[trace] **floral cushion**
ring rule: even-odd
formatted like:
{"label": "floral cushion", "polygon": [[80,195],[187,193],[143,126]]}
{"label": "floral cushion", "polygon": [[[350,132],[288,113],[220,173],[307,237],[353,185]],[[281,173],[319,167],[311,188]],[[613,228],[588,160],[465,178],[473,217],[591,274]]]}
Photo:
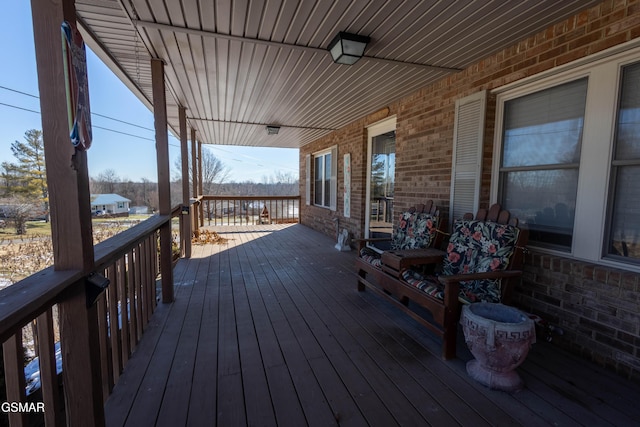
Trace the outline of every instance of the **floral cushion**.
{"label": "floral cushion", "polygon": [[363,260],[372,265],[378,268],[381,268],[381,254],[367,247],[365,247],[360,250],[360,256]]}
{"label": "floral cushion", "polygon": [[429,247],[434,241],[438,223],[438,217],[428,213],[405,212],[401,214],[398,225],[392,238],[391,248],[394,250],[399,250],[423,248]]}
{"label": "floral cushion", "polygon": [[[457,221],[450,239],[442,270],[442,275],[450,275],[505,270],[514,251],[519,232],[517,227],[487,221],[469,220]],[[493,302],[500,302],[499,280],[460,281],[460,292],[459,299],[464,302],[474,302],[478,301]],[[437,298],[443,299],[443,287],[435,276],[423,276],[419,273],[412,270],[405,270],[402,275],[405,281]]]}

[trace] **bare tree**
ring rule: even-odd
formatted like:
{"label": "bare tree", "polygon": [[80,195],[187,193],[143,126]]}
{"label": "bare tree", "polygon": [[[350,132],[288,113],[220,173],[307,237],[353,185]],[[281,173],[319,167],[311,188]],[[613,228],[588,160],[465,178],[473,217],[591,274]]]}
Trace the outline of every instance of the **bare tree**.
{"label": "bare tree", "polygon": [[153,208],[158,205],[157,198],[157,185],[146,178],[142,178],[141,183],[142,183],[141,194],[141,198],[143,205],[148,206]]}
{"label": "bare tree", "polygon": [[[216,194],[216,186],[227,181],[230,172],[227,166],[208,149],[202,149],[202,172],[203,194]],[[182,178],[182,161],[180,157],[175,160],[174,167],[174,181],[181,182]],[[193,173],[191,165],[191,161],[189,161],[189,175],[190,183],[189,188],[192,188],[193,178]]]}
{"label": "bare tree", "polygon": [[93,181],[93,187],[92,191],[97,194],[111,194],[116,193],[116,186],[121,180],[117,173],[114,169],[107,169],[99,174]]}
{"label": "bare tree", "polygon": [[27,221],[34,211],[37,210],[37,205],[32,200],[22,196],[16,196],[10,199],[10,204],[6,209],[6,214],[13,222],[15,229],[17,235],[22,235],[27,233],[26,224]]}

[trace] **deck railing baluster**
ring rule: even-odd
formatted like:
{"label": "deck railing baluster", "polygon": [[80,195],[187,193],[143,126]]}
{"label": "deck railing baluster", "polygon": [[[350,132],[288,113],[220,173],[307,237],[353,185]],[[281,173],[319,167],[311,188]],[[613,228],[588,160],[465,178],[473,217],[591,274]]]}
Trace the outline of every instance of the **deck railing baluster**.
{"label": "deck railing baluster", "polygon": [[[22,341],[22,331],[21,328],[3,344],[3,351],[5,378],[5,383],[8,402],[24,402],[26,397],[25,389],[24,366],[24,353]],[[27,426],[27,416],[26,412],[9,412],[7,414],[11,426]]]}
{"label": "deck railing baluster", "polygon": [[107,290],[109,321],[109,326],[112,367],[113,383],[116,384],[122,370],[121,345],[119,330],[118,299],[118,283],[117,268],[116,264],[111,264],[107,270],[107,275],[111,282]]}
{"label": "deck railing baluster", "polygon": [[98,326],[100,349],[100,362],[103,398],[105,402],[113,387],[113,378],[109,340],[109,331],[107,316],[107,307],[105,294],[101,294],[96,302],[98,317]]}
{"label": "deck railing baluster", "polygon": [[53,322],[53,310],[49,309],[42,314],[37,319],[38,349],[39,364],[43,402],[46,409],[44,413],[44,417],[45,425],[50,426],[59,425],[63,425],[59,388],[59,384],[56,366],[55,349],[55,340]]}
{"label": "deck railing baluster", "polygon": [[135,249],[131,249],[128,254],[127,259],[127,264],[128,268],[127,275],[127,310],[130,321],[129,326],[129,335],[130,349],[129,354],[131,354],[131,350],[137,345],[138,339],[138,331],[136,309],[136,292],[135,294],[136,278]]}
{"label": "deck railing baluster", "polygon": [[122,366],[123,370],[129,358],[130,350],[129,325],[129,317],[127,307],[127,288],[126,283],[127,279],[126,262],[126,256],[117,260],[118,289],[119,319],[120,323],[119,327],[120,331],[121,355]]}
{"label": "deck railing baluster", "polygon": [[[211,216],[213,216],[213,226],[221,225],[224,226],[260,224],[270,222],[278,224],[283,223],[300,222],[299,206],[300,196],[265,196],[261,197],[249,196],[220,196],[206,195],[200,197],[200,200],[208,204],[213,202],[213,215],[209,214],[209,225],[211,225]],[[268,210],[268,215],[263,218],[263,209]]]}
{"label": "deck railing baluster", "polygon": [[137,322],[136,321],[137,331],[137,343],[141,339],[144,327],[143,323],[142,298],[141,292],[142,274],[142,261],[141,263],[142,256],[141,252],[140,243],[137,243],[135,250],[135,256],[134,261],[136,266],[135,285],[135,302]]}

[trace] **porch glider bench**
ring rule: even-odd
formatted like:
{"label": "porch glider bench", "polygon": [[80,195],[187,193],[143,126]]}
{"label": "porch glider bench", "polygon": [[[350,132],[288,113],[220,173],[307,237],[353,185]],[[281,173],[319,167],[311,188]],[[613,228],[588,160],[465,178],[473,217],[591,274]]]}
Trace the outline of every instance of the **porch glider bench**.
{"label": "porch glider bench", "polygon": [[[481,301],[509,303],[514,282],[522,273],[523,250],[528,234],[517,226],[519,221],[495,203],[489,210],[480,209],[476,215],[467,214],[455,223],[445,251],[434,248],[423,251],[424,263],[410,251],[391,251],[381,256],[381,267],[378,274],[363,277],[359,269],[358,290],[363,291],[368,288],[387,299],[443,339],[442,356],[445,360],[456,357],[457,323],[459,319],[462,305]],[[413,304],[429,311],[432,316],[421,316]]]}

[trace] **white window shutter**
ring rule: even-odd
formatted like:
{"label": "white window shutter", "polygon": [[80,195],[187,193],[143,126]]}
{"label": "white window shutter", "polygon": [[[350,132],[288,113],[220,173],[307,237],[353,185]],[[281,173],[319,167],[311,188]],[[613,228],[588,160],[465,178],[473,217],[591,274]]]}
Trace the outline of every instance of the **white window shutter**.
{"label": "white window shutter", "polygon": [[452,178],[450,203],[449,224],[453,225],[454,221],[460,218],[467,212],[477,213],[479,205],[482,165],[483,141],[485,120],[486,92],[482,91],[456,101],[452,165]]}
{"label": "white window shutter", "polygon": [[334,146],[331,150],[331,180],[330,184],[331,188],[330,201],[330,209],[334,211],[337,210],[337,199],[338,187],[337,183],[338,167],[338,153],[337,146]]}
{"label": "white window shutter", "polygon": [[306,205],[310,205],[311,193],[311,155],[307,154],[305,157],[305,170],[306,174],[305,187],[305,201]]}

